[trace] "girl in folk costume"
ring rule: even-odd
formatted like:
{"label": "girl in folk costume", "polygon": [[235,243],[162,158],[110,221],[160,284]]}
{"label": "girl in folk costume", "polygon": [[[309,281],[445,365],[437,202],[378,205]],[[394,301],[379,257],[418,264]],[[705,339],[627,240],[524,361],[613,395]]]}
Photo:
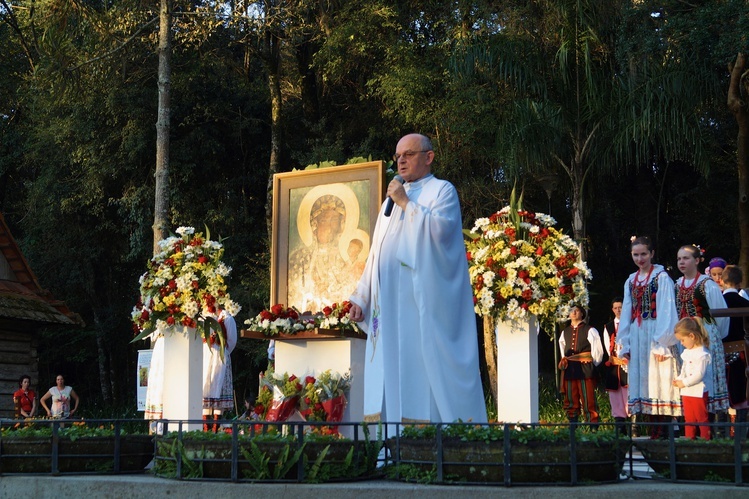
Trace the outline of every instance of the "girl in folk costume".
{"label": "girl in folk costume", "polygon": [[715,257],[710,260],[706,269],[705,270],[705,274],[718,284],[720,287],[721,281],[721,277],[723,272],[727,265],[727,262],[723,259],[719,257]]}
{"label": "girl in folk costume", "polygon": [[[675,335],[684,348],[681,357],[683,362],[681,372],[674,382],[674,386],[680,388],[681,392],[685,422],[685,437],[692,439],[696,438],[696,426],[692,423],[708,423],[708,396],[712,389],[712,363],[708,348],[710,341],[702,320],[698,317],[688,317],[680,320],[675,327]],[[710,427],[706,424],[699,426],[700,438],[710,441]]]}
{"label": "girl in folk costume", "polygon": [[151,359],[150,361],[148,375],[144,418],[152,421],[149,425],[149,434],[157,433],[163,434],[163,426],[155,421],[163,418],[163,398],[164,376],[164,339],[162,330],[156,329],[150,336],[152,347]]}
{"label": "girl in folk costume", "polygon": [[[604,346],[608,356],[603,371],[604,385],[608,393],[613,417],[615,422],[621,425],[629,418],[628,405],[628,370],[627,363],[619,355],[617,343],[617,335],[620,323],[622,308],[622,298],[615,298],[612,302],[612,310],[615,318],[604,326]],[[622,431],[626,433],[625,427],[621,427]]]}
{"label": "girl in folk costume", "polygon": [[[625,284],[621,318],[617,339],[620,357],[628,361],[629,379],[629,397],[628,406],[630,414],[645,414],[651,421],[662,423],[682,414],[679,390],[671,384],[678,372],[678,354],[676,348],[677,341],[673,333],[673,327],[678,320],[673,291],[673,282],[662,266],[652,263],[654,251],[649,237],[639,236],[631,239],[631,255],[639,270],[630,275]],[[650,438],[658,438],[663,435],[663,425],[653,425]]]}
{"label": "girl in folk costume", "polygon": [[[237,331],[235,319],[226,310],[221,310],[217,317],[221,328],[220,332],[212,332],[208,341],[203,340],[203,426],[204,431],[211,429],[214,433],[218,431],[218,423],[213,423],[212,428],[209,428],[208,420],[217,421],[225,410],[234,408],[232,366],[230,356],[237,342]],[[222,358],[221,351],[221,340],[217,335],[223,335],[225,347]]]}
{"label": "girl in folk costume", "polygon": [[[685,245],[680,248],[677,254],[677,265],[683,276],[677,280],[675,288],[677,300],[676,304],[680,319],[691,317],[700,317],[709,337],[709,348],[712,359],[725,359],[722,339],[728,335],[729,317],[715,318],[710,315],[710,309],[727,308],[720,286],[709,277],[699,272],[698,265],[702,258],[702,253],[700,248],[694,245]],[[724,364],[715,364],[712,370],[712,390],[709,395],[708,404],[709,413],[717,414],[727,411],[729,404],[729,399]]]}

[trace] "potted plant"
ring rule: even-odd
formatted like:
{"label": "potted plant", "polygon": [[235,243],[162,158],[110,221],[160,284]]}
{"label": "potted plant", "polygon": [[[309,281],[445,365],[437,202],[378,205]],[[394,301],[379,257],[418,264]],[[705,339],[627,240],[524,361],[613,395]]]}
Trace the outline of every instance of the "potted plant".
{"label": "potted plant", "polygon": [[[362,440],[349,440],[336,435],[324,435],[319,432],[306,432],[286,434],[278,429],[279,425],[253,422],[241,423],[235,424],[236,434],[195,432],[172,433],[156,438],[156,455],[154,471],[157,476],[168,478],[213,478],[248,481],[294,481],[315,482],[356,479],[374,474],[381,443],[368,440],[368,431],[364,428]],[[236,475],[231,471],[236,460]],[[284,424],[284,428],[300,428]],[[303,425],[306,430],[313,426]]]}
{"label": "potted plant", "polygon": [[114,473],[143,471],[154,456],[154,443],[149,435],[129,432],[111,423],[100,424],[92,421],[79,421],[67,424],[62,428],[62,423],[43,420],[17,423],[0,428],[0,473],[76,473],[85,472]]}
{"label": "potted plant", "polygon": [[456,423],[449,425],[420,425],[404,426],[400,435],[385,442],[393,462],[389,472],[389,476],[399,479],[433,482],[499,483],[504,484],[612,482],[618,481],[630,442],[612,430],[591,431],[587,428],[563,425],[481,425]]}
{"label": "potted plant", "polygon": [[[738,446],[733,439],[693,440],[682,438],[665,440],[635,440],[635,446],[641,452],[650,467],[658,474],[677,480],[710,481],[726,481],[735,482],[737,475],[736,471],[737,457],[741,467],[742,483],[749,483],[749,444],[745,441],[740,442]],[[672,462],[673,461],[675,474],[672,474]],[[671,453],[673,447],[673,458]]]}

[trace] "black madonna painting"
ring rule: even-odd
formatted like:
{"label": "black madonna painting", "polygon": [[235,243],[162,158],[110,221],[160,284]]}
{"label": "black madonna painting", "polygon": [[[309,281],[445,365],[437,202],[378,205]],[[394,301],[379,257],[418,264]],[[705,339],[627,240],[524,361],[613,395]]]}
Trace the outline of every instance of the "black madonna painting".
{"label": "black madonna painting", "polygon": [[272,255],[271,304],[279,303],[295,307],[300,311],[318,312],[327,306],[347,299],[354,290],[364,268],[377,215],[383,199],[384,183],[384,166],[381,161],[274,175],[273,251]]}

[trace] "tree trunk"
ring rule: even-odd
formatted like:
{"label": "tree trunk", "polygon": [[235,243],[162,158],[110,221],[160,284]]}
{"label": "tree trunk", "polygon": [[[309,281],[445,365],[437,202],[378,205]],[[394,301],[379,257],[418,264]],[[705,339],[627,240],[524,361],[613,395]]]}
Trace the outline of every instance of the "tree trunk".
{"label": "tree trunk", "polygon": [[105,346],[106,341],[105,334],[105,326],[100,319],[99,315],[94,308],[94,320],[97,349],[97,354],[101,391],[103,402],[109,404],[111,401],[111,395],[109,373],[107,366],[107,352]]}
{"label": "tree trunk", "polygon": [[484,317],[483,326],[484,350],[484,354],[492,398],[493,402],[496,406],[498,399],[497,360],[497,349],[495,327],[495,319],[491,317]]}
{"label": "tree trunk", "polygon": [[158,75],[158,113],[156,127],[156,159],[155,182],[155,200],[153,234],[153,250],[154,256],[158,251],[158,242],[167,237],[169,225],[168,221],[169,199],[169,163],[170,141],[170,87],[171,69],[170,65],[171,53],[171,6],[169,0],[161,0],[160,7],[160,19],[158,52],[159,56]]}
{"label": "tree trunk", "polygon": [[744,285],[747,285],[749,273],[749,145],[749,115],[746,102],[742,98],[742,87],[745,92],[749,90],[749,85],[744,77],[747,66],[746,54],[739,53],[734,64],[729,69],[731,74],[728,93],[727,106],[734,115],[738,126],[737,145],[737,162],[739,195],[738,202],[738,217],[740,240],[740,254],[739,263],[744,275]]}
{"label": "tree trunk", "polygon": [[269,32],[266,36],[266,66],[268,73],[268,82],[271,101],[271,147],[269,164],[266,207],[266,219],[268,238],[272,242],[273,181],[274,174],[280,171],[280,159],[282,143],[282,95],[280,79],[280,42],[273,33]]}
{"label": "tree trunk", "polygon": [[572,218],[573,238],[580,246],[581,254],[581,258],[584,262],[587,258],[587,250],[585,224],[583,181],[582,166],[573,164],[571,168],[571,173],[570,177],[572,186],[572,197],[571,201],[572,209]]}

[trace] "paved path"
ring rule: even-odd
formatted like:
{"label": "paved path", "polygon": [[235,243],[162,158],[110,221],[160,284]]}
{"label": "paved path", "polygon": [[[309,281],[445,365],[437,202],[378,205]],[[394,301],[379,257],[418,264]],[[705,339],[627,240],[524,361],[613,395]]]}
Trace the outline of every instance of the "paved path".
{"label": "paved path", "polygon": [[380,480],[315,485],[305,484],[238,484],[226,482],[182,481],[157,478],[147,475],[93,476],[19,476],[0,477],[0,499],[13,499],[21,497],[45,498],[148,499],[167,497],[186,499],[211,497],[225,499],[238,498],[303,499],[384,499],[391,498],[428,499],[484,498],[511,497],[534,499],[566,499],[615,499],[658,496],[676,499],[749,498],[749,487],[711,483],[681,484],[652,480],[633,480],[607,485],[520,487],[454,486],[419,485]]}

